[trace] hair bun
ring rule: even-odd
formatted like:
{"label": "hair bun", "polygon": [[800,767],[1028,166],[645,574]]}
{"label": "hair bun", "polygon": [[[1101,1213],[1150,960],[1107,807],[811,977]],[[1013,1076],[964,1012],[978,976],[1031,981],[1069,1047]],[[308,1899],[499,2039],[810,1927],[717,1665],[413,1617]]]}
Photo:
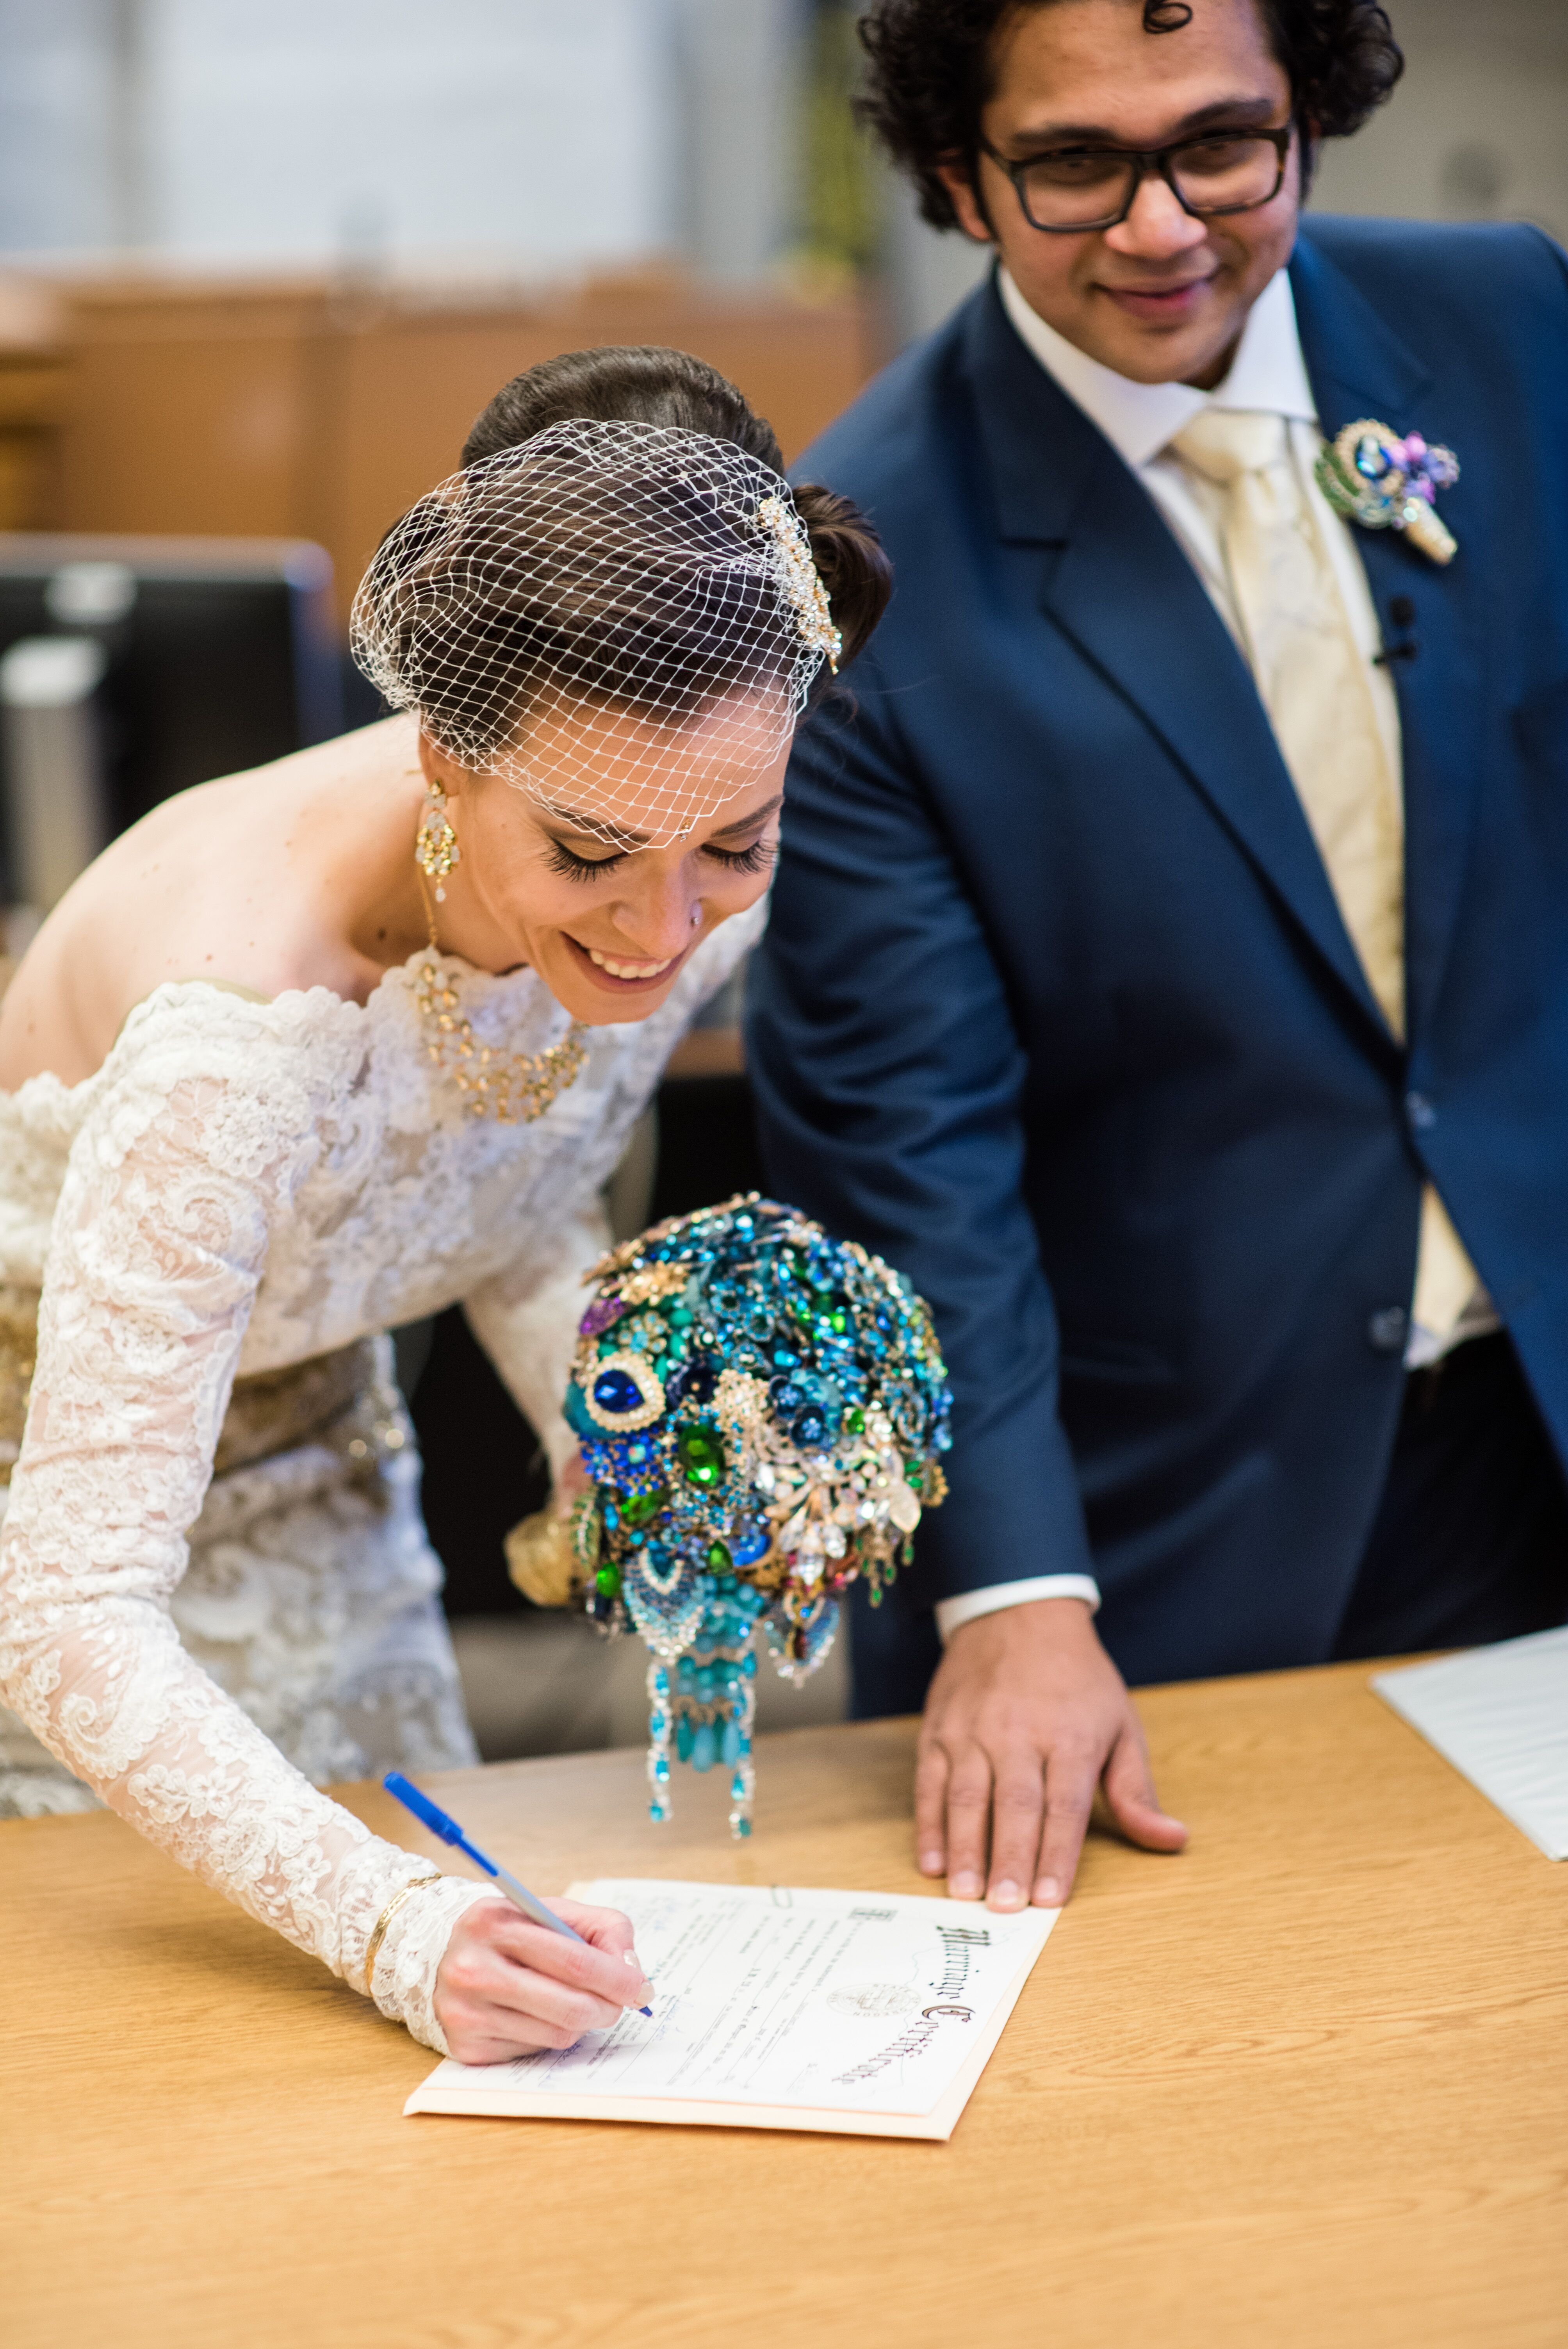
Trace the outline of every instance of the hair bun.
{"label": "hair bun", "polygon": [[891,563],[872,526],[851,501],[818,483],[802,483],[794,488],[794,504],[809,537],[812,557],[829,599],[833,624],[843,638],[840,667],[846,666],[867,643],[887,606],[892,585]]}

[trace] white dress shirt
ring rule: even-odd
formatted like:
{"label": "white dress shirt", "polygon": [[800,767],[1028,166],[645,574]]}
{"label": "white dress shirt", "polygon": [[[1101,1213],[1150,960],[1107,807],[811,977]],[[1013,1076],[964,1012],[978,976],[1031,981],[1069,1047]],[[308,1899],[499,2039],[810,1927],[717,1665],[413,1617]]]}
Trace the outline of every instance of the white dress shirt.
{"label": "white dress shirt", "polygon": [[[1282,268],[1253,305],[1225,380],[1210,392],[1179,382],[1146,384],[1122,377],[1080,350],[1035,313],[1005,270],[999,272],[998,289],[1006,313],[1026,347],[1116,450],[1152,498],[1243,654],[1248,650],[1225,567],[1222,543],[1222,491],[1184,462],[1169,443],[1200,411],[1210,406],[1283,417],[1302,494],[1310,501],[1340,589],[1354,639],[1367,660],[1377,719],[1395,774],[1403,763],[1398,703],[1388,667],[1375,664],[1382,632],[1350,526],[1329,507],[1315,480],[1315,462],[1324,443],[1299,339],[1290,278]],[[992,1586],[939,1603],[935,1617],[944,1640],[961,1623],[984,1613],[1040,1599],[1071,1596],[1099,1602],[1093,1580],[1077,1574],[1037,1577]],[[1486,1292],[1479,1286],[1455,1330],[1439,1340],[1413,1320],[1406,1367],[1421,1368],[1460,1341],[1501,1326]]]}

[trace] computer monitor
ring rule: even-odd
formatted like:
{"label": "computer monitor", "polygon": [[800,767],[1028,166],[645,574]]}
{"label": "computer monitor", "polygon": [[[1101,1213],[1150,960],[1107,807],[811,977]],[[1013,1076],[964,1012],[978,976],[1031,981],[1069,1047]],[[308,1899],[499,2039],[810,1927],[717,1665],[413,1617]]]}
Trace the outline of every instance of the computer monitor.
{"label": "computer monitor", "polygon": [[[95,640],[106,655],[96,695],[104,830],[112,838],[159,802],[192,784],[260,764],[345,730],[342,655],[331,608],[331,562],[322,548],[307,542],[0,533],[0,657],[21,640],[67,636]],[[0,881],[0,904],[21,895],[14,818]],[[15,797],[0,737],[0,806]]]}

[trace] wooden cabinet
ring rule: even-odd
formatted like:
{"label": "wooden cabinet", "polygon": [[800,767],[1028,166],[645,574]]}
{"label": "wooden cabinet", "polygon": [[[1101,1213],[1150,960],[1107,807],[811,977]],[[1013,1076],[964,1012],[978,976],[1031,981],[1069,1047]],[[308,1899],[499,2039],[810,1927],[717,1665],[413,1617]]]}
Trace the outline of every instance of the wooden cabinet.
{"label": "wooden cabinet", "polygon": [[170,533],[316,539],[334,557],[339,616],[385,528],[416,496],[455,468],[471,420],[509,378],[557,352],[612,343],[666,343],[696,352],[730,377],[774,425],[791,459],[859,390],[879,358],[871,305],[856,295],[824,302],[707,291],[679,276],[646,275],[525,296],[348,291],[320,281],[247,285],[108,279],[65,289],[67,357],[57,484],[47,525],[76,532]]}
{"label": "wooden cabinet", "polygon": [[57,511],[60,492],[59,437],[68,378],[63,345],[65,324],[63,308],[46,287],[8,273],[0,276],[0,532],[27,531],[48,526]]}

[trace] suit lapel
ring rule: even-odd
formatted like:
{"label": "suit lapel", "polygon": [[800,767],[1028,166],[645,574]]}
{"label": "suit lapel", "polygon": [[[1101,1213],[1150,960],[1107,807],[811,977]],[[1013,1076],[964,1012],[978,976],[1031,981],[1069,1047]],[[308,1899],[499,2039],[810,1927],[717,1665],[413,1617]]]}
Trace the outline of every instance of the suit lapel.
{"label": "suit lapel", "polygon": [[968,349],[1000,534],[1006,543],[1059,545],[1042,598],[1051,618],[1152,730],[1239,843],[1280,903],[1387,1042],[1390,1040],[1345,926],[1316,845],[1246,665],[1185,555],[1145,491],[1112,447],[1018,342],[993,286],[975,303]]}
{"label": "suit lapel", "polygon": [[[1418,657],[1393,665],[1400,709],[1406,833],[1406,945],[1408,1026],[1412,1038],[1420,1036],[1433,1014],[1457,914],[1475,815],[1482,761],[1483,683],[1482,632],[1476,603],[1485,508],[1478,492],[1482,452],[1475,451],[1468,477],[1443,496],[1441,511],[1455,529],[1460,550],[1447,568],[1431,564],[1394,531],[1355,533],[1387,643],[1412,633],[1419,647]],[[1367,415],[1402,432],[1419,428],[1433,441],[1447,438],[1441,398],[1429,371],[1391,332],[1350,280],[1312,243],[1309,232],[1302,236],[1291,270],[1303,348],[1323,430],[1330,440],[1346,423]],[[1392,622],[1389,603],[1403,595],[1415,605],[1416,618],[1408,632]]]}

